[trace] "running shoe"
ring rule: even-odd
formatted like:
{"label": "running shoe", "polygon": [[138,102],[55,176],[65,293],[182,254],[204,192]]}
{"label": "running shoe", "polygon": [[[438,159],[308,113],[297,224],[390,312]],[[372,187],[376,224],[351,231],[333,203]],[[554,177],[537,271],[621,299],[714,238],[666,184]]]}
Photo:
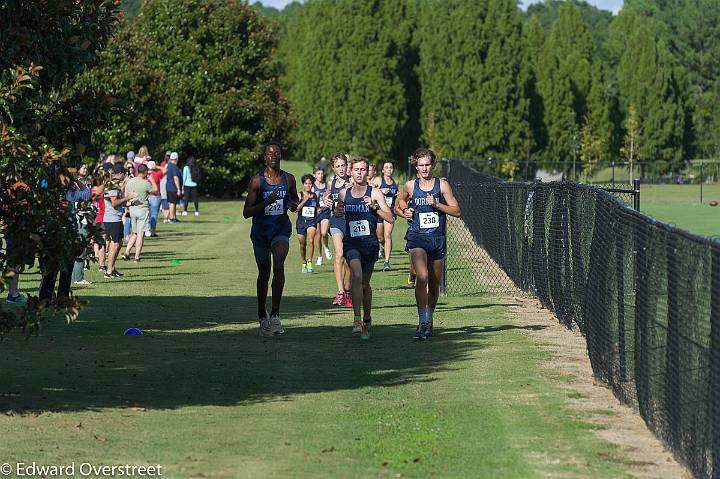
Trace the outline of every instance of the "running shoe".
{"label": "running shoe", "polygon": [[101,272],[106,272],[108,267],[100,265],[102,266],[99,266],[98,271]]}
{"label": "running shoe", "polygon": [[383,271],[385,272],[392,271],[392,269],[389,262],[387,260],[384,264]]}
{"label": "running shoe", "polygon": [[166,219],[163,220],[163,223],[167,224],[170,223],[170,220],[166,218]]}
{"label": "running shoe", "polygon": [[123,254],[122,256],[122,260],[125,261],[130,261],[131,258],[130,257],[128,254]]}
{"label": "running shoe", "polygon": [[187,211],[183,211],[182,214],[182,216],[186,216],[188,215]]}
{"label": "running shoe", "polygon": [[73,284],[78,285],[92,285],[92,282],[89,281],[85,279],[82,280],[73,282]]}
{"label": "running shoe", "polygon": [[137,263],[141,262],[141,258],[135,258],[131,261],[133,261],[133,263]]}
{"label": "running shoe", "polygon": [[415,286],[415,278],[417,278],[413,275],[409,274],[408,277],[407,282],[407,286],[410,288],[414,288]]}
{"label": "running shoe", "polygon": [[352,334],[353,333],[360,333],[362,330],[362,320],[355,320],[353,324]]}
{"label": "running shoe", "polygon": [[122,277],[125,275],[117,270],[114,270],[111,274],[112,276],[116,278]]}
{"label": "running shoe", "polygon": [[322,255],[319,255],[316,262],[316,266],[322,266]]}
{"label": "running shoe", "polygon": [[175,219],[171,219],[170,222],[170,223],[175,224],[180,223],[180,219],[179,221],[176,217]]}
{"label": "running shoe", "polygon": [[307,273],[314,273],[313,265],[312,264],[312,260],[308,260],[307,263],[306,269]]}
{"label": "running shoe", "polygon": [[27,303],[27,298],[24,295],[20,294],[20,293],[14,296],[8,294],[6,301],[11,304],[23,304]]}
{"label": "running shoe", "polygon": [[270,327],[270,331],[274,334],[284,334],[285,332],[280,320],[279,314],[272,314],[269,319]]}
{"label": "running shoe", "polygon": [[426,337],[429,338],[433,336],[433,323],[431,320],[428,324],[428,327],[426,333]]}
{"label": "running shoe", "polygon": [[345,306],[349,308],[352,308],[353,306],[353,301],[352,294],[350,291],[346,291],[344,297]]}
{"label": "running shoe", "polygon": [[369,322],[362,322],[362,327],[360,335],[360,339],[363,340],[369,340],[372,334],[372,324]]}
{"label": "running shoe", "polygon": [[384,247],[382,246],[380,246],[378,252],[378,259],[382,259],[384,256]]}
{"label": "running shoe", "polygon": [[152,235],[150,231],[146,231],[144,234],[145,237],[151,237]]}
{"label": "running shoe", "polygon": [[114,276],[114,273],[109,273],[106,271],[103,276],[104,278],[109,279],[113,279],[117,276]]}
{"label": "running shoe", "polygon": [[414,336],[416,340],[417,339],[422,340],[426,340],[427,338],[427,332],[429,325],[429,323],[425,322],[420,322]]}
{"label": "running shoe", "polygon": [[301,272],[303,273],[307,273],[308,272],[307,269],[307,263],[305,262],[306,263],[302,263],[302,268]]}
{"label": "running shoe", "polygon": [[262,318],[259,322],[259,335],[262,337],[270,337],[274,336],[274,333],[272,332],[270,320],[266,318]]}
{"label": "running shoe", "polygon": [[327,260],[333,259],[332,258],[332,254],[329,248],[327,247],[323,247],[324,249],[325,256]]}
{"label": "running shoe", "polygon": [[344,291],[338,291],[335,298],[332,302],[332,305],[340,306],[344,304],[345,295]]}
{"label": "running shoe", "polygon": [[199,216],[199,212],[197,211],[193,214],[197,217]]}

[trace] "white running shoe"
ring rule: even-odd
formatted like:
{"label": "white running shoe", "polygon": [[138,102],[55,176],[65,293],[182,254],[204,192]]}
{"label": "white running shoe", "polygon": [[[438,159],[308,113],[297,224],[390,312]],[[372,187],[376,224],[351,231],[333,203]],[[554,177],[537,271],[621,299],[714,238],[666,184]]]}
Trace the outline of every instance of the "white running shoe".
{"label": "white running shoe", "polygon": [[265,318],[264,318],[259,321],[259,335],[262,337],[272,337],[274,334],[271,328],[271,324],[269,319]]}
{"label": "white running shoe", "polygon": [[187,211],[183,211],[182,214],[182,216],[186,216],[188,215]]}
{"label": "white running shoe", "polygon": [[325,247],[323,247],[324,249],[325,256],[327,260],[333,259],[332,258],[332,254],[329,248]]}
{"label": "white running shoe", "polygon": [[196,217],[199,216],[199,212],[198,211],[194,211],[196,212],[194,213]]}
{"label": "white running shoe", "polygon": [[146,231],[144,234],[145,237],[149,237],[151,236],[151,232],[150,231]]}
{"label": "white running shoe", "polygon": [[270,330],[272,334],[284,334],[285,332],[280,320],[279,315],[275,314],[276,315],[271,315],[269,320],[270,326]]}
{"label": "white running shoe", "polygon": [[322,266],[322,255],[318,256],[316,263],[317,266]]}
{"label": "white running shoe", "polygon": [[166,218],[163,220],[163,223],[168,224],[166,223],[170,223],[170,220]]}

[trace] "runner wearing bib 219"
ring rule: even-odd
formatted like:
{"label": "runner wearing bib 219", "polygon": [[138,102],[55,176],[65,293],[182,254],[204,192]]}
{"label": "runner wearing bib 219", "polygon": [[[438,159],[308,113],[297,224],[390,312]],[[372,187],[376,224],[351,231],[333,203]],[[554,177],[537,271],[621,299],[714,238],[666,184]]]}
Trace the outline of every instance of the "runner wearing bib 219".
{"label": "runner wearing bib 219", "polygon": [[351,285],[354,315],[353,332],[359,332],[361,339],[368,340],[372,333],[371,313],[372,293],[370,282],[379,247],[376,231],[378,220],[394,223],[394,216],[384,199],[380,190],[369,185],[367,179],[369,161],[365,158],[356,158],[350,161],[350,172],[353,182],[352,186],[340,191],[334,214],[339,217],[344,216],[346,233],[343,240],[343,250],[351,271]]}
{"label": "runner wearing bib 219", "polygon": [[406,236],[406,249],[410,254],[410,258],[416,273],[415,292],[419,318],[419,323],[414,337],[424,340],[433,335],[433,317],[439,294],[439,289],[446,253],[446,235],[445,231],[446,215],[460,217],[461,211],[450,185],[446,180],[435,177],[432,172],[436,162],[435,153],[431,149],[419,148],[411,155],[411,162],[416,168],[417,178],[406,183],[403,190],[399,195],[396,210],[397,214],[409,220]]}

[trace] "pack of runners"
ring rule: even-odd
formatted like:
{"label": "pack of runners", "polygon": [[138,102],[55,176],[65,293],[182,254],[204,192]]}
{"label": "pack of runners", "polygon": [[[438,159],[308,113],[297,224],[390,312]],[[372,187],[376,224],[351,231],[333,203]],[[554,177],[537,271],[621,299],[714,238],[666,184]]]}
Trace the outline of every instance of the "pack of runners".
{"label": "pack of runners", "polygon": [[[372,336],[372,288],[370,283],[378,258],[383,260],[383,271],[391,271],[392,235],[395,219],[400,216],[408,221],[405,250],[410,257],[410,274],[408,283],[414,287],[419,321],[414,336],[422,341],[432,336],[434,313],[438,298],[446,251],[446,215],[461,217],[460,209],[449,182],[433,175],[436,159],[432,149],[418,148],[410,158],[418,175],[401,187],[393,177],[394,165],[392,161],[384,161],[380,166],[380,176],[367,158],[337,153],[331,157],[332,177],[326,180],[324,170],[318,166],[312,174],[303,175],[298,193],[295,177],[281,169],[282,146],[274,141],[263,146],[264,166],[251,179],[243,212],[244,218],[252,218],[251,239],[258,269],[257,290],[259,331],[261,336],[268,337],[285,333],[279,316],[284,284],[284,265],[288,252],[292,226],[287,210],[298,213],[295,225],[300,248],[302,273],[311,273],[326,260],[332,259],[337,289],[332,305],[353,308],[352,332],[367,340]],[[271,310],[268,317],[266,304],[271,272],[272,276]],[[332,239],[334,254],[330,252],[328,234]],[[318,262],[312,263],[316,252]]]}

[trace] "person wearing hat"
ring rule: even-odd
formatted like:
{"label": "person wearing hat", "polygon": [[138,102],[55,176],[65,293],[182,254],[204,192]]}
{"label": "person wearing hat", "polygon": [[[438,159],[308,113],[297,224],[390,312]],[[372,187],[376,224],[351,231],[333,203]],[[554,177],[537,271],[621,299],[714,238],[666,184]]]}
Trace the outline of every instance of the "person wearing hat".
{"label": "person wearing hat", "polygon": [[177,152],[172,152],[167,167],[166,175],[167,181],[166,187],[167,191],[167,196],[169,207],[169,213],[168,218],[170,223],[179,223],[180,221],[176,217],[177,204],[180,198],[183,194],[182,179],[182,174],[177,164],[179,156]]}
{"label": "person wearing hat", "polygon": [[166,151],[164,159],[160,164],[160,169],[164,172],[159,184],[160,186],[161,205],[161,209],[164,217],[164,223],[169,223],[168,214],[169,216],[169,206],[167,200],[167,178],[166,174],[167,170],[167,165],[169,162],[172,151]]}
{"label": "person wearing hat", "polygon": [[120,272],[116,270],[115,265],[121,246],[123,235],[123,217],[125,204],[135,199],[136,194],[123,195],[122,190],[122,186],[125,174],[124,166],[121,164],[114,164],[111,170],[111,177],[112,187],[104,192],[105,212],[103,220],[103,228],[105,233],[108,252],[108,256],[106,262],[106,270],[104,277],[109,279],[116,278],[123,276]]}

